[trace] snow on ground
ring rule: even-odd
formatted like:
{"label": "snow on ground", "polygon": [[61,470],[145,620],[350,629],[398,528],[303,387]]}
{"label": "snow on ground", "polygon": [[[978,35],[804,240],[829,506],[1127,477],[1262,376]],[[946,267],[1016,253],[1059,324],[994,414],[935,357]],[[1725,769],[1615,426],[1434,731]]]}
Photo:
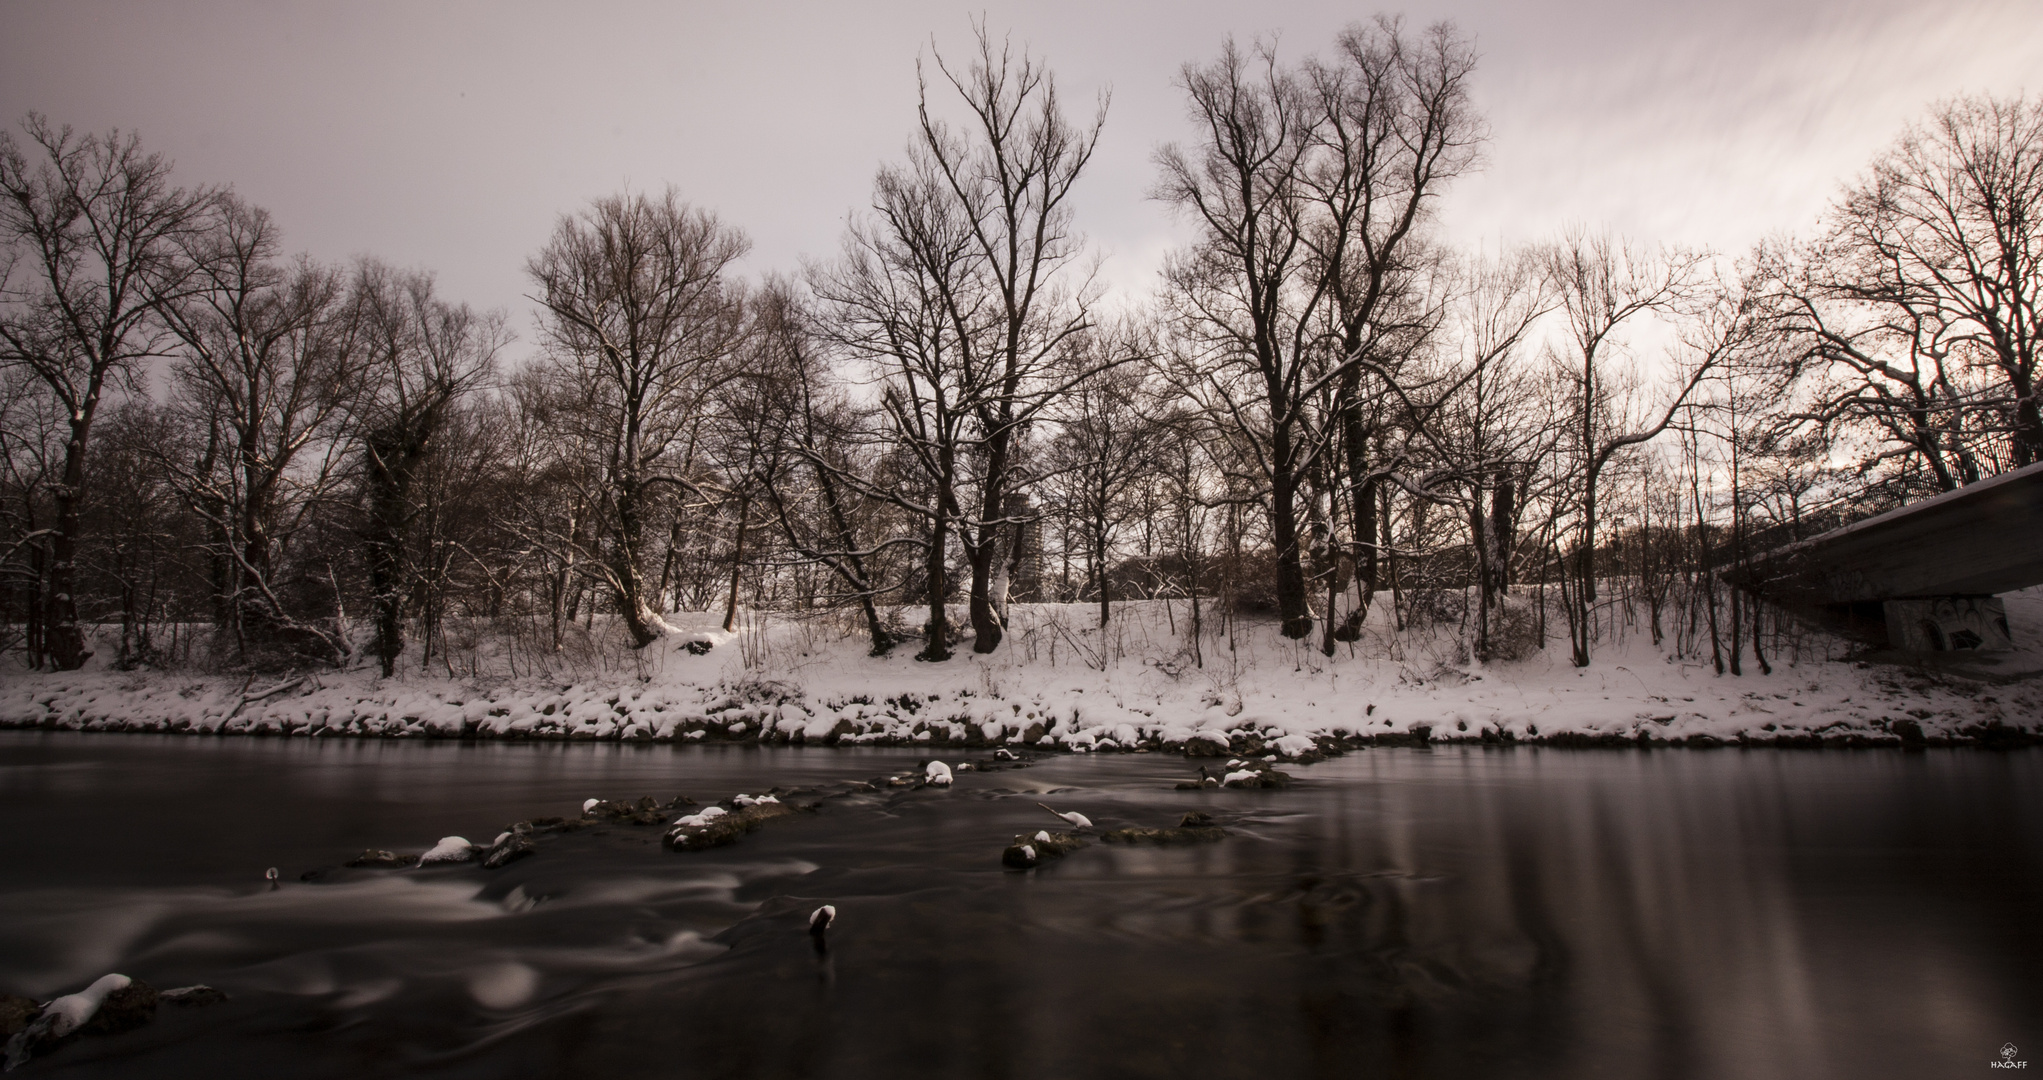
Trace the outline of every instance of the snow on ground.
{"label": "snow on ground", "polygon": [[[1208,609],[1196,657],[1188,634],[1188,605],[1156,601],[1116,604],[1113,625],[1101,633],[1089,605],[1016,605],[1008,640],[991,656],[976,656],[966,640],[947,663],[918,663],[913,640],[883,659],[867,657],[865,640],[830,621],[776,616],[751,619],[735,635],[716,629],[711,615],[668,615],[678,632],[639,653],[517,678],[406,673],[385,681],[369,667],[274,678],[165,672],[8,672],[0,689],[0,727],[276,735],[776,742],[950,746],[1023,744],[1081,752],[1149,748],[1211,753],[1269,752],[1293,758],[1357,742],[1483,741],[1575,744],[1784,745],[2006,742],[2043,738],[2043,677],[1981,681],[1954,670],[1859,661],[1845,644],[1811,631],[1761,675],[1747,655],[1744,676],[1718,675],[1708,660],[1673,658],[1635,623],[1601,646],[1590,668],[1571,667],[1561,630],[1527,661],[1469,664],[1456,625],[1391,634],[1378,611],[1362,640],[1323,657],[1313,644],[1284,641],[1270,622],[1240,622],[1229,636]],[[2018,644],[2016,669],[2043,670],[2043,589],[2006,597]]]}

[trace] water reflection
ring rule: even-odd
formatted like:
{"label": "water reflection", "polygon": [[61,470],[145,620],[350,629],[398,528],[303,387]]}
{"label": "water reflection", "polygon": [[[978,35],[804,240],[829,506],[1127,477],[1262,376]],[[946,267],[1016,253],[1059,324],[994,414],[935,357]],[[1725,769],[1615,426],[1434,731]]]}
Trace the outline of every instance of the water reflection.
{"label": "water reflection", "polygon": [[[1754,753],[1373,750],[1300,770],[1301,785],[1283,792],[1174,792],[1185,763],[1156,755],[1050,759],[1027,771],[961,775],[954,790],[860,796],[722,851],[673,857],[629,827],[556,839],[511,868],[364,873],[267,893],[247,867],[327,865],[362,847],[420,846],[452,831],[485,838],[505,820],[568,810],[586,796],[698,795],[874,775],[915,761],[914,754],[563,746],[504,746],[12,736],[0,740],[0,807],[17,827],[0,837],[0,989],[52,994],[116,968],[163,986],[205,980],[237,999],[37,1064],[56,1074],[290,1071],[291,1075],[1036,1076],[1914,1076],[1981,1067],[2004,1041],[2037,1045],[2043,965],[2043,754]],[[1236,834],[1222,843],[1170,849],[1097,845],[1025,874],[998,868],[1007,837],[1053,824],[1034,802],[1049,792],[1103,826],[1171,824],[1184,809],[1208,809]],[[840,911],[826,952],[811,947],[806,916],[823,901]]]}

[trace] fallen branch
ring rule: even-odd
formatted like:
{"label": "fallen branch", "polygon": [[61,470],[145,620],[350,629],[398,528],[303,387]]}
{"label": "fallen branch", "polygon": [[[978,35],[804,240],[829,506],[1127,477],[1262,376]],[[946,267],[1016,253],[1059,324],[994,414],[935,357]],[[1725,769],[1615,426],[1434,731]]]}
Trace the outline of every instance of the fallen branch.
{"label": "fallen branch", "polygon": [[262,691],[251,694],[245,690],[248,684],[244,683],[244,691],[240,701],[227,715],[230,720],[246,706],[300,686],[305,682],[305,676],[294,679]]}

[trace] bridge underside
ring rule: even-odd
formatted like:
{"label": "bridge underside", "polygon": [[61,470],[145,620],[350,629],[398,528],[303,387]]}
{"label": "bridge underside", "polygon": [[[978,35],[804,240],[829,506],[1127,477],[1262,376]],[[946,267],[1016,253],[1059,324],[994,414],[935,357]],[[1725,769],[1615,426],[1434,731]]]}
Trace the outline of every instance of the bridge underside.
{"label": "bridge underside", "polygon": [[1800,606],[1881,606],[1891,646],[1912,652],[2007,648],[2011,645],[2003,607],[1993,596],[2043,583],[2043,463],[2027,467],[1885,513],[1775,551],[1751,562],[1738,582],[1782,602]]}

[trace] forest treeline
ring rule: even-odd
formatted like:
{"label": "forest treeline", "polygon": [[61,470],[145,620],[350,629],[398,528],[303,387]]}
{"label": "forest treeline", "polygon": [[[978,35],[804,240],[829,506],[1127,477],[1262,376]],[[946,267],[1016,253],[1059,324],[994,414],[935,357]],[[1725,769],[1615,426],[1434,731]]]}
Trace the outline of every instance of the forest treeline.
{"label": "forest treeline", "polygon": [[440,294],[430,273],[363,259],[337,266],[293,254],[272,217],[226,189],[179,186],[168,162],[127,133],[79,134],[32,113],[0,145],[0,647],[28,668],[78,668],[99,641],[117,666],[379,664],[461,672],[485,637],[502,643],[514,674],[601,619],[641,649],[670,635],[663,611],[837,611],[864,628],[875,653],[999,649],[1013,601],[1086,602],[1106,626],[1118,600],[1172,598],[1198,623],[1273,616],[1285,635],[1332,655],[1381,625],[1457,619],[1473,658],[1517,657],[1554,639],[1582,666],[1618,621],[1731,668],[1760,650],[1759,609],[1718,579],[1754,551],[2043,458],[2036,366],[2043,287],[2043,101],[1967,97],[1936,105],[1841,191],[1811,236],[1731,254],[1641,244],[1585,226],[1524,249],[1470,253],[1444,242],[1439,197],[1480,164],[1487,126],[1469,100],[1476,52],[1454,27],[1352,26],[1316,58],[1231,43],[1180,72],[1192,137],[1157,151],[1155,191],[1192,233],[1146,296],[1109,296],[1073,208],[1108,108],[1070,110],[1043,61],[983,33],[966,62],[931,59],[908,153],[881,169],[836,252],[792,274],[742,278],[743,230],[672,191],[619,193],[565,215],[524,267],[540,315],[529,332]]}

